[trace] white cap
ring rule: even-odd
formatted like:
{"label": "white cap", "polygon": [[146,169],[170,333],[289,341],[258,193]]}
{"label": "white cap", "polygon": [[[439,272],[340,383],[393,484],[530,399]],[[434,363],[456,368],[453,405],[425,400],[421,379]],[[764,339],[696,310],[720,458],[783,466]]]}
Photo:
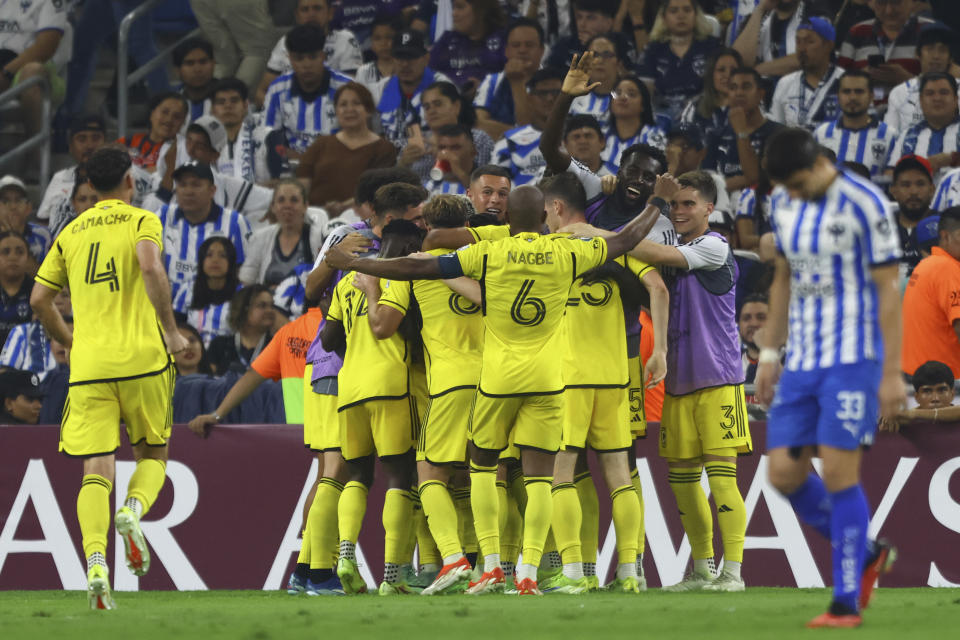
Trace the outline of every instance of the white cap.
{"label": "white cap", "polygon": [[218,153],[227,145],[228,139],[227,133],[221,122],[213,116],[209,115],[204,115],[193,121],[189,126],[191,127],[196,126],[201,128],[208,136],[211,147]]}
{"label": "white cap", "polygon": [[26,195],[28,192],[24,182],[15,176],[11,175],[7,175],[0,178],[0,192],[9,187],[15,187],[21,190]]}

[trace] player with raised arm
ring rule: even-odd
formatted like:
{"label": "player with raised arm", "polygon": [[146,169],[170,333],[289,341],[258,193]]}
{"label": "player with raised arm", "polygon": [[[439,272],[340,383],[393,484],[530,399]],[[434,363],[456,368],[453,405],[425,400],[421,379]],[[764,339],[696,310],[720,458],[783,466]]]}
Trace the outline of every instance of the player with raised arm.
{"label": "player with raised arm", "polygon": [[[116,530],[125,543],[127,567],[136,575],[144,575],[150,567],[150,554],[139,521],[154,502],[164,482],[172,415],[172,396],[175,374],[171,355],[185,350],[187,343],[177,330],[162,255],[162,225],[155,214],[129,205],[133,189],[130,158],[124,149],[100,148],[86,163],[88,178],[97,194],[97,204],[78,215],[60,234],[38,271],[30,303],[49,335],[70,350],[70,385],[61,425],[59,450],[68,456],[83,458],[83,478],[76,504],[87,568],[89,606],[94,609],[114,609],[105,554],[110,520],[109,501],[115,475],[115,453],[120,445],[118,424],[124,422],[137,464],[129,483],[126,500],[115,516]],[[67,326],[53,302],[58,292],[69,285],[73,308],[73,331]]]}
{"label": "player with raised arm", "polygon": [[[901,253],[895,219],[882,192],[869,181],[838,168],[818,153],[817,141],[805,130],[787,129],[772,136],[767,147],[767,174],[780,188],[775,191],[770,209],[777,250],[769,308],[756,377],[757,398],[770,407],[767,437],[770,483],[789,499],[798,517],[832,542],[833,599],[828,611],[807,623],[811,627],[858,627],[879,574],[888,570],[896,551],[884,543],[868,542],[869,509],[859,478],[863,447],[873,443],[878,415],[893,420],[906,401],[900,369],[901,323],[898,265]],[[822,479],[810,466],[815,454],[823,459]],[[786,363],[781,377],[780,348],[786,344]]]}
{"label": "player with raised arm", "polygon": [[[468,590],[474,594],[503,589],[504,575],[500,565],[498,498],[496,476],[499,453],[512,441],[520,449],[527,493],[523,539],[523,564],[517,568],[516,586],[519,594],[540,594],[535,577],[552,516],[551,486],[555,456],[561,442],[563,376],[560,326],[573,279],[610,258],[623,255],[645,236],[666,204],[663,198],[647,207],[643,213],[610,239],[559,238],[540,236],[545,217],[543,194],[533,186],[520,186],[510,194],[507,211],[512,236],[495,242],[483,241],[442,257],[359,260],[333,247],[325,258],[333,268],[352,269],[395,280],[457,278],[464,275],[480,281],[485,331],[481,375],[470,422],[471,500],[478,540],[484,559],[484,573]],[[672,195],[672,179],[666,175],[659,180],[665,195]]]}

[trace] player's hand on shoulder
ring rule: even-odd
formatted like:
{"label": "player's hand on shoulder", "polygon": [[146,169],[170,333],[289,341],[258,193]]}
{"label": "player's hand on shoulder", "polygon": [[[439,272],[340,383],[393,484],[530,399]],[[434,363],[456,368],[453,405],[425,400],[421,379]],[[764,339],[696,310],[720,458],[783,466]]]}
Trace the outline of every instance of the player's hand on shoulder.
{"label": "player's hand on shoulder", "polygon": [[667,372],[666,355],[665,351],[654,351],[648,359],[645,365],[647,376],[645,388],[652,388],[657,386],[665,377]]}
{"label": "player's hand on shoulder", "polygon": [[369,238],[358,232],[351,232],[335,247],[351,255],[358,256],[361,252],[365,252],[372,248],[372,242]]}
{"label": "player's hand on shoulder", "polygon": [[360,273],[354,273],[353,285],[368,295],[380,293],[380,279],[377,277]]}
{"label": "player's hand on shoulder", "polygon": [[579,237],[605,237],[613,234],[597,228],[585,222],[579,222],[570,224],[558,229],[558,233],[565,233]]}
{"label": "player's hand on shoulder", "polygon": [[342,270],[347,269],[351,263],[352,257],[351,253],[346,252],[340,245],[332,247],[325,253],[324,262],[333,269]]}
{"label": "player's hand on shoulder", "polygon": [[681,186],[675,177],[667,172],[657,177],[653,193],[653,197],[658,197],[663,199],[669,203],[675,195],[681,188]]}
{"label": "player's hand on shoulder", "polygon": [[197,416],[188,423],[189,430],[199,437],[204,438],[208,437],[213,426],[217,424],[217,418],[212,414],[203,414]]}

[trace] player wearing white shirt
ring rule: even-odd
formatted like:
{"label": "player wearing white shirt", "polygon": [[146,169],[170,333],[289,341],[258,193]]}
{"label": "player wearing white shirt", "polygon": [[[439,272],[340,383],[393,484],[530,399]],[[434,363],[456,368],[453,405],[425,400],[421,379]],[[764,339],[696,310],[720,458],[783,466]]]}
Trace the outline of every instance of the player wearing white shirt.
{"label": "player wearing white shirt", "polygon": [[[910,127],[921,122],[923,118],[919,97],[920,76],[909,79],[895,87],[889,92],[887,108],[884,120],[888,125],[901,132],[905,131]],[[921,75],[930,72],[949,72],[953,62],[950,48],[954,37],[951,31],[944,29],[941,24],[922,28],[917,45],[917,57],[920,63]]]}
{"label": "player wearing white shirt", "polygon": [[837,89],[838,80],[843,74],[843,70],[832,63],[835,33],[831,24],[824,18],[812,17],[800,24],[795,37],[796,53],[801,69],[783,77],[778,81],[772,100],[769,117],[773,120],[792,127],[797,126],[813,129],[821,122],[834,119],[838,116]]}
{"label": "player wearing white shirt", "polygon": [[216,160],[216,171],[221,174],[230,175],[250,182],[265,183],[280,176],[285,168],[286,162],[269,144],[270,129],[259,125],[256,118],[248,113],[249,106],[247,86],[237,78],[228,78],[220,81],[211,89],[212,114],[223,126],[226,133],[226,142]]}
{"label": "player wearing white shirt", "polygon": [[922,122],[909,128],[900,134],[888,160],[888,170],[892,173],[892,168],[901,157],[911,154],[926,157],[933,169],[936,181],[945,173],[946,168],[956,163],[956,152],[960,151],[960,117],[958,111],[957,81],[953,76],[942,72],[931,72],[920,77],[920,102],[924,117]]}
{"label": "player wearing white shirt", "polygon": [[71,209],[69,200],[76,181],[76,168],[86,162],[95,150],[105,143],[105,123],[99,115],[82,115],[74,118],[68,127],[69,151],[71,157],[77,165],[59,170],[51,178],[36,214],[39,219],[48,221],[48,226],[52,232],[59,228],[57,221],[69,217]]}

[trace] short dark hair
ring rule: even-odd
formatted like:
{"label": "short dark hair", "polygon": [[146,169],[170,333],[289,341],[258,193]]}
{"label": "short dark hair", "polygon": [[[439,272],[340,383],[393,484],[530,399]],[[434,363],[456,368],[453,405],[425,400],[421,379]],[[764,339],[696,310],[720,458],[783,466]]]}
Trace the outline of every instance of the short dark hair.
{"label": "short dark hair", "polygon": [[117,188],[122,184],[124,177],[133,165],[129,153],[126,149],[113,146],[108,146],[100,148],[93,152],[85,164],[85,168],[88,181],[98,193],[107,193]]}
{"label": "short dark hair", "polygon": [[940,214],[940,219],[938,225],[938,234],[945,232],[951,232],[960,229],[960,206],[954,206],[943,210]]}
{"label": "short dark hair", "polygon": [[700,196],[712,204],[716,204],[717,198],[717,189],[716,184],[712,176],[708,173],[704,171],[692,171],[680,175],[677,179],[678,183],[683,187],[692,188],[699,192]]}
{"label": "short dark hair", "polygon": [[838,158],[836,152],[832,149],[822,144],[818,144],[818,150],[820,155],[826,158],[832,162],[832,163],[836,163]]}
{"label": "short dark hair", "polygon": [[566,171],[544,179],[538,186],[543,193],[545,201],[559,199],[566,203],[572,209],[581,213],[585,211],[587,204],[587,195],[582,183],[576,174]]}
{"label": "short dark hair", "polygon": [[462,124],[457,123],[440,126],[435,132],[435,137],[456,137],[463,136],[467,138],[472,142],[472,133],[470,129]]}
{"label": "short dark hair", "polygon": [[214,59],[214,50],[212,44],[206,39],[199,37],[193,37],[186,40],[175,47],[172,53],[172,62],[175,67],[180,67],[189,53],[198,49],[202,50],[210,59]]}
{"label": "short dark hair", "polygon": [[285,39],[286,47],[289,53],[306,54],[324,50],[326,35],[324,31],[320,26],[313,24],[296,25],[286,34]]}
{"label": "short dark hair", "polygon": [[424,231],[412,221],[401,219],[394,219],[382,228],[382,238],[384,241],[389,237],[393,236],[418,238],[422,239],[424,235]]}
{"label": "short dark hair", "polygon": [[950,85],[954,94],[956,94],[958,90],[957,80],[950,73],[936,71],[924,73],[920,76],[919,91],[922,92],[928,83],[941,80],[947,81]]}
{"label": "short dark hair", "polygon": [[216,81],[210,91],[210,96],[211,100],[215,100],[217,93],[224,92],[235,92],[239,94],[242,100],[247,101],[249,96],[249,90],[244,82],[235,77],[228,77]]}
{"label": "short dark hair", "polygon": [[620,160],[621,166],[627,163],[627,159],[633,155],[643,155],[657,162],[660,166],[661,173],[666,170],[668,163],[664,151],[651,145],[643,143],[638,143],[628,147],[622,152]]}
{"label": "short dark hair", "polygon": [[930,360],[919,366],[912,375],[912,384],[915,391],[919,391],[920,387],[925,386],[931,386],[941,383],[945,383],[953,389],[955,382],[955,378],[949,366],[940,361]]}
{"label": "short dark hair", "polygon": [[805,129],[795,128],[783,128],[774,133],[767,141],[764,152],[765,168],[767,173],[771,180],[784,181],[797,171],[812,168],[820,154],[819,145],[811,133]]}
{"label": "short dark hair", "polygon": [[368,169],[361,174],[357,182],[355,193],[355,200],[358,204],[373,203],[376,190],[385,185],[395,183],[403,183],[420,186],[421,182],[417,174],[407,167],[388,167],[382,168]]}
{"label": "short dark hair", "polygon": [[440,194],[432,197],[425,205],[422,211],[425,223],[430,227],[443,228],[456,228],[465,226],[467,219],[476,212],[468,199],[462,196],[449,194]]}
{"label": "short dark hair", "polygon": [[874,85],[872,77],[861,69],[851,69],[844,72],[840,78],[838,84],[838,89],[842,84],[844,79],[849,78],[861,78],[866,80],[868,84],[868,88],[872,90]]}
{"label": "short dark hair", "polygon": [[256,283],[244,287],[235,293],[231,299],[230,308],[228,316],[228,324],[235,333],[240,331],[245,323],[246,319],[255,297],[262,293],[270,293],[270,289],[266,286],[262,284]]}
{"label": "short dark hair", "polygon": [[564,78],[566,72],[556,67],[544,67],[536,70],[526,84],[526,88],[531,91],[535,90],[536,85],[543,81],[552,80],[557,80],[561,82]]}
{"label": "short dark hair", "polygon": [[730,75],[731,78],[737,75],[750,75],[754,80],[758,89],[764,90],[765,86],[761,75],[755,68],[746,66],[740,66],[733,70]]}
{"label": "short dark hair", "polygon": [[395,211],[405,212],[409,207],[414,207],[426,200],[429,195],[425,188],[420,185],[413,185],[405,183],[394,183],[385,185],[376,190],[373,200],[373,209],[377,218],[382,219],[388,212]]}
{"label": "short dark hair", "polygon": [[591,37],[586,44],[586,50],[590,50],[590,48],[595,41],[601,39],[609,41],[612,45],[616,56],[618,60],[625,65],[629,63],[629,46],[623,36],[619,33],[612,31],[604,33],[598,34]]}
{"label": "short dark hair", "polygon": [[620,3],[616,0],[574,0],[573,3],[575,10],[586,11],[601,13],[611,18],[615,18]]}
{"label": "short dark hair", "polygon": [[769,300],[766,294],[760,293],[751,293],[744,298],[736,311],[736,317],[738,322],[739,322],[743,307],[751,303],[760,303],[769,305]]}
{"label": "short dark hair", "polygon": [[359,99],[364,108],[366,109],[369,116],[377,112],[377,110],[372,95],[367,87],[360,83],[352,81],[344,84],[337,89],[334,95],[334,106],[338,103],[342,95],[346,91],[352,91]]}
{"label": "short dark hair", "polygon": [[872,177],[869,168],[861,163],[853,161],[845,161],[840,165],[845,169],[869,181]]}
{"label": "short dark hair", "polygon": [[951,48],[951,59],[952,57],[952,41],[954,37],[953,31],[940,24],[932,24],[926,26],[920,30],[917,41],[917,52],[918,56],[921,48],[933,44],[943,44]]}
{"label": "short dark hair", "polygon": [[502,224],[494,214],[483,212],[485,213],[474,213],[468,217],[467,226],[471,228],[475,228],[485,226],[498,226]]}
{"label": "short dark hair", "polygon": [[492,164],[485,164],[473,170],[470,175],[470,182],[471,184],[476,181],[481,177],[485,175],[489,175],[508,179],[512,186],[513,179],[510,171],[498,165]]}
{"label": "short dark hair", "polygon": [[404,27],[402,16],[380,12],[376,15],[370,26],[371,31],[378,26],[389,26],[396,32],[402,31]]}
{"label": "short dark hair", "polygon": [[545,44],[545,34],[542,25],[536,20],[524,16],[517,18],[510,23],[507,29],[505,41],[509,39],[510,35],[515,29],[525,27],[536,30],[541,45]]}
{"label": "short dark hair", "polygon": [[588,114],[573,114],[568,116],[564,125],[563,135],[564,140],[572,131],[583,128],[590,128],[595,130],[602,140],[604,136],[601,125],[595,116]]}

